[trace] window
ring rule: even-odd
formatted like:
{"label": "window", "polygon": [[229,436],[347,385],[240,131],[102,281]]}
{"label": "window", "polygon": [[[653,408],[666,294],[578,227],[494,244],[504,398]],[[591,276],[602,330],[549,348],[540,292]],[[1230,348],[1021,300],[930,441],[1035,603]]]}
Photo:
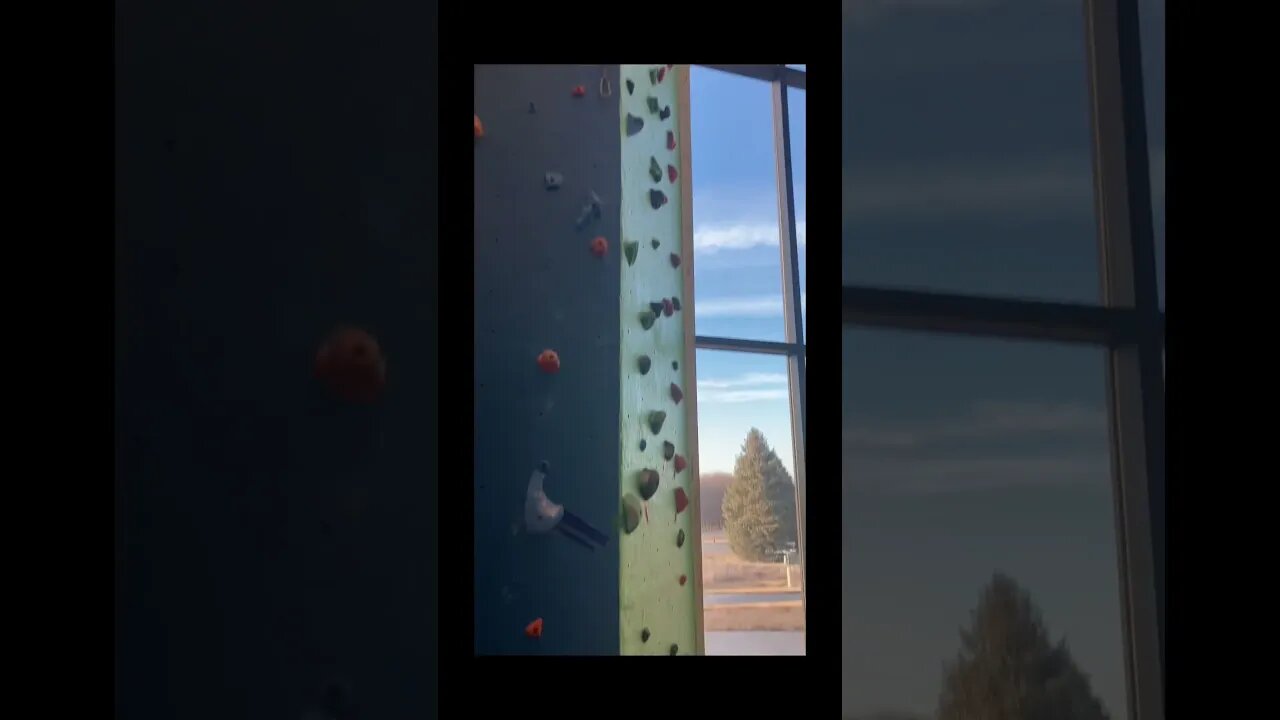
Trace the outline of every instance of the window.
{"label": "window", "polygon": [[[703,534],[702,564],[705,653],[711,655],[804,655],[803,441],[804,333],[804,66],[693,67],[690,74],[690,150],[692,154],[698,443]],[[746,527],[763,522],[775,527],[767,542],[749,542]]]}

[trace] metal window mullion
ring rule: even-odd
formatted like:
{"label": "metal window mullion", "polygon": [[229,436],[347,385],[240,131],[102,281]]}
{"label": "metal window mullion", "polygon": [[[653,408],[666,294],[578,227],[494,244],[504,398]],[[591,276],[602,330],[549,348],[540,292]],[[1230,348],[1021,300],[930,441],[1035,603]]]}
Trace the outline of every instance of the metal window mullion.
{"label": "metal window mullion", "polygon": [[1135,336],[1131,342],[1111,348],[1108,364],[1108,396],[1125,626],[1126,662],[1131,717],[1140,720],[1163,720],[1163,576],[1157,554],[1162,530],[1164,474],[1163,443],[1162,323],[1157,300],[1147,152],[1142,104],[1141,65],[1135,0],[1084,0],[1094,143],[1094,176],[1098,223],[1103,302],[1108,308],[1127,308],[1134,316]]}
{"label": "metal window mullion", "polygon": [[702,67],[740,76],[768,82],[781,81],[790,87],[802,90],[806,89],[806,72],[787,67],[783,65],[702,65]]}

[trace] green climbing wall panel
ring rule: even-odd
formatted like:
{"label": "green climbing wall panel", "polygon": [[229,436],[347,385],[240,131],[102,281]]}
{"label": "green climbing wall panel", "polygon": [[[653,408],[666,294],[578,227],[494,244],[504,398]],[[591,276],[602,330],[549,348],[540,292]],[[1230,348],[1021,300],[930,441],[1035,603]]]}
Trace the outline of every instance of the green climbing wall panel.
{"label": "green climbing wall panel", "polygon": [[697,648],[699,604],[695,571],[699,543],[695,540],[694,471],[688,466],[687,423],[683,396],[691,376],[685,366],[685,324],[688,308],[684,298],[681,181],[678,88],[687,68],[650,65],[621,65],[619,109],[622,152],[620,340],[620,467],[622,531],[620,535],[620,648],[622,654],[693,654]]}

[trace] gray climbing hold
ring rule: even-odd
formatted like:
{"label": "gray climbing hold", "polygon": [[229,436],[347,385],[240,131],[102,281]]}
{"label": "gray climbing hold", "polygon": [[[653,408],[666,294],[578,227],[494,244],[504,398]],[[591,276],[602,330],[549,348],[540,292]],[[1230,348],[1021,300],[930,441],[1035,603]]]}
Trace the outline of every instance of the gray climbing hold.
{"label": "gray climbing hold", "polygon": [[648,418],[648,424],[653,434],[659,435],[667,414],[663,411],[651,411]]}
{"label": "gray climbing hold", "polygon": [[653,96],[649,96],[646,100],[648,109],[651,114],[659,114],[659,103],[657,99]]}
{"label": "gray climbing hold", "polygon": [[647,374],[651,366],[651,359],[646,355],[641,355],[637,361],[640,372],[643,375]]}
{"label": "gray climbing hold", "polygon": [[633,94],[634,88],[634,83],[631,79],[627,79],[625,82],[628,94]]}
{"label": "gray climbing hold", "polygon": [[655,183],[660,182],[662,178],[662,169],[655,157],[651,156],[651,161],[649,169],[649,174]]}
{"label": "gray climbing hold", "polygon": [[643,118],[629,114],[626,117],[626,132],[628,136],[634,136],[642,131],[644,124]]}
{"label": "gray climbing hold", "polygon": [[643,329],[648,330],[653,326],[657,316],[650,310],[645,310],[639,314],[639,319]]}
{"label": "gray climbing hold", "polygon": [[562,174],[555,172],[547,172],[545,175],[545,185],[547,190],[557,190],[563,185],[563,178]]}
{"label": "gray climbing hold", "polygon": [[666,196],[662,191],[654,189],[649,190],[649,197],[652,208],[656,210],[666,204],[668,200]]}
{"label": "gray climbing hold", "polygon": [[638,241],[624,241],[623,246],[624,255],[628,265],[629,266],[633,265],[636,259],[638,252]]}
{"label": "gray climbing hold", "polygon": [[671,299],[672,304],[675,310],[678,311],[682,308],[678,297],[673,296]]}
{"label": "gray climbing hold", "polygon": [[662,314],[664,305],[660,302],[650,302],[649,305],[650,309],[657,315]]}
{"label": "gray climbing hold", "polygon": [[641,498],[646,501],[652,497],[656,492],[660,483],[660,477],[658,471],[651,469],[645,469],[640,472],[637,483],[637,487]]}
{"label": "gray climbing hold", "polygon": [[663,456],[665,460],[671,460],[675,454],[675,447],[670,441],[664,441],[663,446]]}
{"label": "gray climbing hold", "polygon": [[659,114],[660,120],[664,121],[670,117],[671,112],[669,106],[662,108]]}
{"label": "gray climbing hold", "polygon": [[642,510],[640,501],[632,493],[628,493],[622,498],[623,512],[623,529],[628,534],[632,533],[639,525]]}
{"label": "gray climbing hold", "polygon": [[656,238],[652,238],[651,241],[651,245],[654,250],[658,249],[660,245],[660,241]]}

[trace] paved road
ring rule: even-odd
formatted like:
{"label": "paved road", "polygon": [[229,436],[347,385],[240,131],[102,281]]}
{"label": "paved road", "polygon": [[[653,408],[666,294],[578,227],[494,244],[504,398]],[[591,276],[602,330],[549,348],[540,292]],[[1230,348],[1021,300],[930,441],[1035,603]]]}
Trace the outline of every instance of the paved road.
{"label": "paved road", "polygon": [[804,633],[796,631],[710,631],[705,633],[705,654],[710,656],[715,655],[752,655],[756,656],[805,655]]}

